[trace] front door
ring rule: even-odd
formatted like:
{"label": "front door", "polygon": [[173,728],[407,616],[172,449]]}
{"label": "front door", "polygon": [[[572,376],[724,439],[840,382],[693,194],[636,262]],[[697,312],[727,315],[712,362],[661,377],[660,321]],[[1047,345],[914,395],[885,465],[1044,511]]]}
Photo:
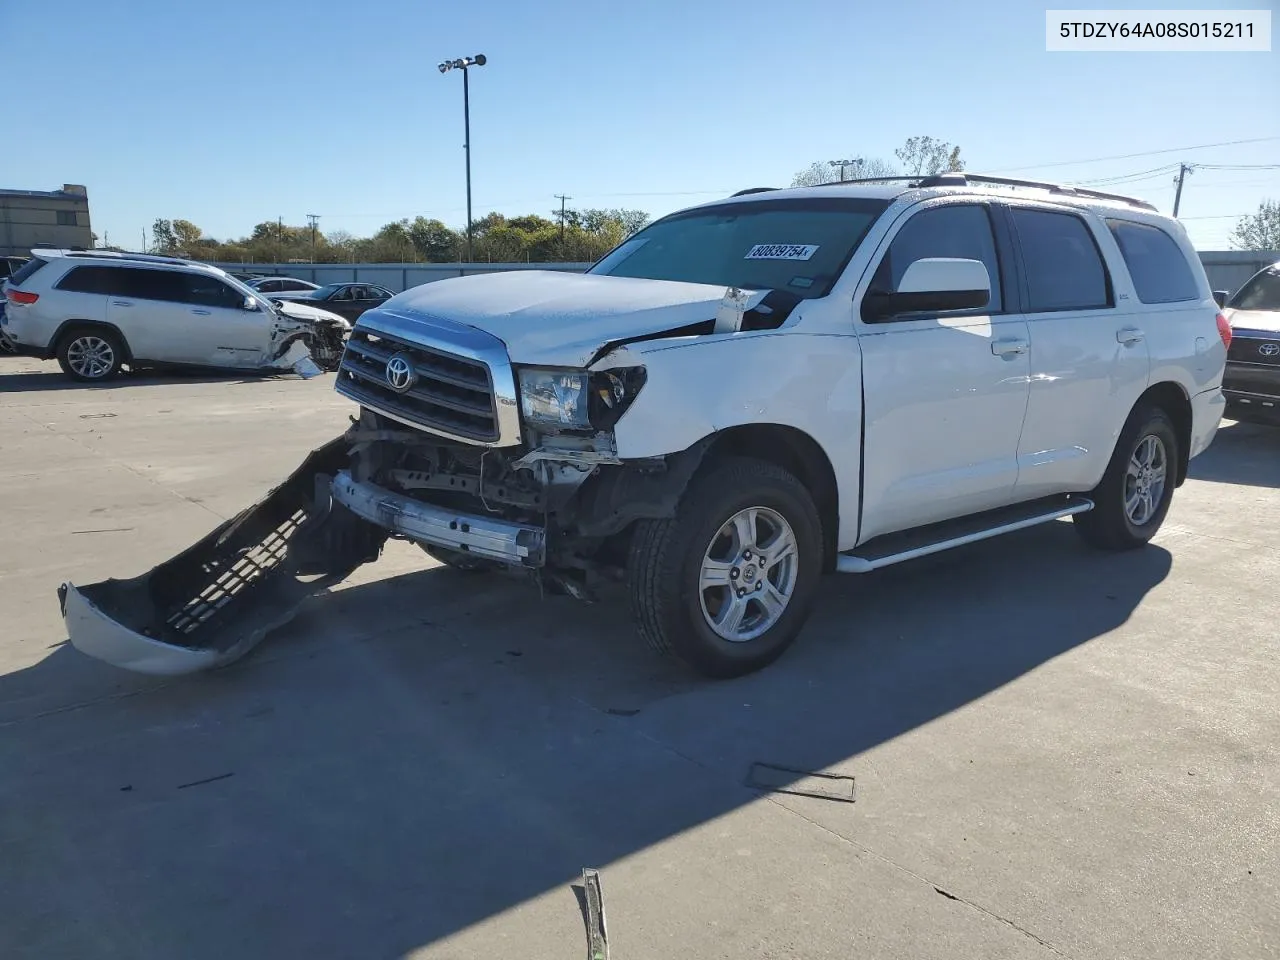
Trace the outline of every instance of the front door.
{"label": "front door", "polygon": [[871,289],[893,290],[907,267],[918,258],[947,257],[981,260],[987,267],[991,282],[991,299],[985,308],[934,315],[909,315],[868,324],[858,319],[864,382],[864,457],[862,515],[859,543],[882,534],[1000,507],[1011,500],[1018,475],[1017,450],[1028,398],[1028,334],[1026,320],[1017,312],[1003,267],[1005,241],[998,250],[990,212],[984,204],[928,201],[899,225],[871,279]]}

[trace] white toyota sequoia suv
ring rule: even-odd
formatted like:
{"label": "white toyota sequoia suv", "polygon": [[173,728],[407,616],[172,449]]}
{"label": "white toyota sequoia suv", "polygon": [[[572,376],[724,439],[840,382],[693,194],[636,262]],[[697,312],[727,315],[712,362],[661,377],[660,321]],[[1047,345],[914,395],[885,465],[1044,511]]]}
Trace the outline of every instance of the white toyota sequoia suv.
{"label": "white toyota sequoia suv", "polygon": [[[1222,379],[1231,332],[1182,227],[1141,201],[1048,184],[949,174],[786,190],[755,190],[667,216],[626,241],[583,274],[523,271],[444,280],[410,289],[360,316],[347,342],[335,388],[363,408],[347,433],[314,455],[247,518],[120,590],[116,581],[61,592],[72,641],[83,650],[135,669],[181,673],[238,657],[261,635],[253,611],[279,612],[260,598],[223,638],[201,639],[212,587],[193,574],[193,556],[215,557],[200,569],[227,570],[255,536],[290,537],[285,572],[322,571],[331,583],[378,553],[387,535],[413,541],[455,569],[521,571],[562,592],[587,598],[601,578],[625,581],[640,633],[707,675],[732,677],[777,659],[802,629],[824,572],[855,574],[1066,516],[1089,544],[1111,551],[1141,547],[1158,531],[1189,463],[1211,443],[1224,410]],[[231,623],[231,605],[209,622]]]}

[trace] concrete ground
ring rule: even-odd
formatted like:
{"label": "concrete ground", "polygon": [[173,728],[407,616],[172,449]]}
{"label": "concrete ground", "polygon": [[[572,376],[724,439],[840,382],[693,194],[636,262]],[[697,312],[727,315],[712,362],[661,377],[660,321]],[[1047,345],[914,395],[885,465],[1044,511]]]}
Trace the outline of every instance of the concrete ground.
{"label": "concrete ground", "polygon": [[[182,548],[285,477],[307,451],[339,432],[353,409],[322,379],[132,378],[102,389],[72,387],[49,364],[0,359],[0,738],[0,958],[565,958],[585,955],[584,927],[573,885],[584,867],[600,867],[613,958],[1234,958],[1280,956],[1280,633],[1280,432],[1229,423],[1192,471],[1155,546],[1122,557],[1089,553],[1063,522],[862,578],[831,578],[803,640],[772,669],[737,682],[702,683],[647,652],[631,631],[624,607],[550,598],[502,578],[455,575],[399,543],[234,667],[168,682],[121,672],[67,646],[55,598],[57,583],[134,575]],[[856,777],[856,803],[750,790],[743,779],[755,761]]]}

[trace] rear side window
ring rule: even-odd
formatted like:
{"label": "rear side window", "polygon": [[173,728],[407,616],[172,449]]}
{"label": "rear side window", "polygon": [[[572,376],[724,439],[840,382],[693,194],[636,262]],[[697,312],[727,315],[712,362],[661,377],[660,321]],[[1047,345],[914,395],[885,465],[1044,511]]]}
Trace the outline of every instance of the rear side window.
{"label": "rear side window", "polygon": [[1098,248],[1085,222],[1079,217],[1069,214],[1013,207],[1010,211],[1016,230],[1028,286],[1028,313],[1106,308],[1112,304],[1109,279]]}
{"label": "rear side window", "polygon": [[123,288],[121,294],[151,300],[181,302],[184,294],[183,276],[177,272],[136,268],[123,268],[118,271],[122,276],[120,282]]}
{"label": "rear side window", "polygon": [[22,284],[43,267],[47,265],[48,261],[34,255],[30,260],[23,264],[13,273],[9,279],[9,283],[14,286],[18,286]]}
{"label": "rear side window", "polygon": [[1111,219],[1107,224],[1118,245],[1140,301],[1151,304],[1198,300],[1199,292],[1195,278],[1182,251],[1172,237],[1158,227],[1129,221]]}
{"label": "rear side window", "polygon": [[97,266],[79,266],[68,272],[55,286],[60,290],[93,294],[116,295],[125,294],[126,290],[121,281],[121,271],[116,268]]}

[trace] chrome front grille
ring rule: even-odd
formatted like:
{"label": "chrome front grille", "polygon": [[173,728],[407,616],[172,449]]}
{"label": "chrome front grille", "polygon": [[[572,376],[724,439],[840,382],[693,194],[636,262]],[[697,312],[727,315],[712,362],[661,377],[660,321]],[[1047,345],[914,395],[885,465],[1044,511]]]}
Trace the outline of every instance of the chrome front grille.
{"label": "chrome front grille", "polygon": [[[479,443],[494,443],[501,438],[490,367],[483,362],[412,342],[377,330],[363,329],[358,326],[349,337],[338,374],[337,391],[358,403],[414,426]],[[412,386],[400,390],[394,389],[388,375],[389,363],[396,356],[402,357],[412,370]]]}

